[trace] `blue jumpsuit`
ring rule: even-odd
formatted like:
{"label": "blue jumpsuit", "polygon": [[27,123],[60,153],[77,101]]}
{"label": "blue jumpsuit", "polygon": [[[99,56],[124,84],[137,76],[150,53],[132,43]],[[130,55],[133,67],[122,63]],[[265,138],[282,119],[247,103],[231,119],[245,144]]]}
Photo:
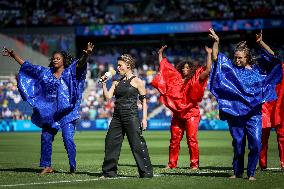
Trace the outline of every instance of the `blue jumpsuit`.
{"label": "blue jumpsuit", "polygon": [[62,129],[62,134],[63,140],[69,159],[70,171],[76,171],[76,147],[74,141],[74,137],[75,127],[74,122],[80,118],[79,110],[85,81],[87,64],[85,64],[81,69],[76,67],[78,61],[74,61],[71,65],[64,69],[60,78],[58,80],[53,74],[53,68],[46,68],[38,65],[34,65],[27,61],[21,66],[18,76],[18,88],[23,100],[27,101],[33,108],[32,121],[34,124],[42,128],[41,141],[41,152],[40,167],[51,167],[52,145],[55,136],[60,128]]}
{"label": "blue jumpsuit", "polygon": [[223,54],[219,53],[217,61],[212,65],[212,69],[210,75],[210,79],[209,88],[212,93],[217,99],[219,105],[220,117],[221,120],[227,120],[230,132],[233,139],[232,146],[233,144],[234,152],[233,163],[234,175],[239,176],[243,174],[244,170],[244,158],[246,142],[246,135],[248,139],[248,147],[250,151],[248,155],[247,176],[249,177],[254,175],[261,148],[261,141],[262,119],[261,111],[262,103],[273,100],[277,98],[275,90],[276,84],[281,81],[282,76],[280,60],[276,57],[268,53],[266,50],[262,49],[260,58],[257,64],[252,65],[252,69],[248,69],[244,67],[237,66]]}

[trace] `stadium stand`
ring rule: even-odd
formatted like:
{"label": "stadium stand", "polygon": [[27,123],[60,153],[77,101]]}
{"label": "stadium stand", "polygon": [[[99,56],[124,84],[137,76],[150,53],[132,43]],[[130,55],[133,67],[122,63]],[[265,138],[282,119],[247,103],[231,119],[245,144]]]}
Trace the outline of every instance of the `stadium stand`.
{"label": "stadium stand", "polygon": [[[11,3],[7,0],[1,0],[0,5],[0,39],[2,46],[4,41],[8,44],[23,57],[30,58],[33,63],[47,65],[52,51],[56,49],[65,50],[75,54],[76,49],[81,44],[74,34],[74,27],[81,25],[86,25],[120,23],[144,23],[207,20],[256,18],[283,18],[284,6],[281,0],[265,1],[260,0],[252,1],[231,1],[179,0],[161,1],[145,0],[109,0],[103,1],[93,0],[66,1],[52,0],[30,0],[22,1],[16,0]],[[99,118],[110,118],[112,114],[114,103],[113,101],[104,102],[102,94],[102,90],[97,81],[103,73],[116,66],[116,58],[124,52],[128,52],[137,58],[137,66],[135,71],[146,83],[149,112],[150,118],[170,118],[171,112],[159,103],[159,93],[150,84],[158,69],[158,63],[156,49],[167,39],[177,38],[177,42],[171,43],[166,51],[167,58],[174,64],[184,59],[196,61],[203,65],[205,53],[201,44],[191,42],[200,39],[193,35],[188,42],[185,35],[163,35],[155,38],[155,42],[151,43],[152,38],[141,37],[140,44],[130,47],[134,40],[130,37],[124,46],[112,45],[110,42],[121,43],[125,38],[119,40],[110,37],[108,45],[103,44],[96,47],[94,55],[89,59],[88,76],[81,109],[82,120],[93,120]],[[0,73],[0,119],[29,119],[33,110],[21,99],[16,86],[16,73],[19,68],[17,64],[2,59]],[[218,117],[217,102],[209,91],[205,91],[204,100],[200,103],[202,119],[214,119]],[[228,55],[235,45],[229,40],[225,40],[221,51]],[[282,56],[284,51],[283,40],[275,41],[272,47]],[[237,39],[241,36],[229,34]],[[106,40],[96,38],[94,42]],[[55,27],[67,27],[63,29]],[[19,32],[24,28],[23,33]]]}

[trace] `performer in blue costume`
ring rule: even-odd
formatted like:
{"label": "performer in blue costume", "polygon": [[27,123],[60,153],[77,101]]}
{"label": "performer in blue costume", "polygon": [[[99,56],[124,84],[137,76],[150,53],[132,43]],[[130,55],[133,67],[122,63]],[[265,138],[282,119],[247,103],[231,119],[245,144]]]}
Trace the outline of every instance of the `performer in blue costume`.
{"label": "performer in blue costume", "polygon": [[57,51],[53,53],[49,67],[49,68],[31,64],[29,61],[25,61],[21,58],[13,51],[4,47],[3,52],[3,56],[11,57],[21,65],[18,76],[18,89],[24,101],[26,101],[33,107],[32,122],[36,125],[42,128],[41,141],[41,152],[40,167],[44,167],[43,168],[40,174],[50,173],[55,172],[51,166],[52,144],[55,136],[60,128],[62,129],[62,134],[64,145],[68,155],[71,174],[75,174],[76,168],[76,147],[74,141],[75,121],[80,118],[79,110],[86,76],[87,59],[95,46],[89,42],[85,51],[83,51],[83,55],[80,60],[73,60],[69,54],[63,51]]}
{"label": "performer in blue costume", "polygon": [[244,41],[238,43],[234,52],[234,60],[232,61],[222,53],[218,53],[219,38],[212,28],[210,32],[209,36],[214,39],[213,50],[213,59],[215,62],[212,66],[209,88],[212,93],[217,99],[219,105],[220,119],[227,120],[233,141],[232,145],[234,149],[233,165],[234,175],[229,178],[233,178],[242,177],[244,170],[244,158],[246,142],[246,135],[248,139],[248,147],[250,151],[248,155],[247,174],[249,180],[255,180],[255,171],[261,148],[261,141],[262,119],[261,108],[263,103],[276,99],[277,97],[275,90],[276,84],[280,82],[282,76],[280,60],[276,57],[270,47],[263,42],[262,37],[262,32],[256,35],[256,42],[261,48],[261,57],[256,63],[254,60],[246,42]]}

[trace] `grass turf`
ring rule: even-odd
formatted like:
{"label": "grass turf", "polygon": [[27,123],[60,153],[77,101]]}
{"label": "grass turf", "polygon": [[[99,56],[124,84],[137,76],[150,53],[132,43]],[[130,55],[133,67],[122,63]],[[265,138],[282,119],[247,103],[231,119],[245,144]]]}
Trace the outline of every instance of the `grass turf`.
{"label": "grass turf", "polygon": [[[132,155],[126,137],[124,141],[120,157],[118,174],[124,178],[112,179],[99,179],[104,155],[104,139],[106,132],[97,131],[95,132],[76,132],[75,138],[75,142],[77,146],[77,172],[75,176],[68,174],[69,167],[67,157],[62,140],[61,133],[58,133],[53,144],[53,151],[52,164],[57,173],[40,176],[36,173],[40,171],[38,164],[40,156],[40,133],[0,133],[0,188],[69,188],[127,188],[143,189],[148,188],[183,188],[255,188],[259,189],[264,188],[284,188],[284,173],[278,169],[274,169],[266,171],[256,171],[256,181],[249,181],[246,179],[227,179],[232,173],[232,167],[231,163],[233,153],[231,145],[231,137],[228,131],[200,131],[199,136],[200,158],[200,170],[194,171],[189,169],[189,157],[185,139],[181,142],[181,147],[178,166],[179,168],[171,170],[164,169],[168,159],[169,131],[150,131],[143,133],[146,139],[154,169],[154,173],[156,176],[152,179],[139,179],[136,165]],[[272,131],[269,142],[268,167],[279,167],[279,161],[276,136]],[[247,152],[245,156],[247,160]]]}

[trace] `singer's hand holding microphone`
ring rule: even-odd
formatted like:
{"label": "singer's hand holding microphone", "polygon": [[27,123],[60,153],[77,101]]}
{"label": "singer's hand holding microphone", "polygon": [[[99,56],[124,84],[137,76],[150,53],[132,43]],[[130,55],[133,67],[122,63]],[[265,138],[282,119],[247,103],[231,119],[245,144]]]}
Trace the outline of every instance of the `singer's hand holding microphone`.
{"label": "singer's hand holding microphone", "polygon": [[116,73],[116,71],[115,70],[111,70],[107,72],[99,79],[99,83],[105,83],[106,81],[111,79]]}

